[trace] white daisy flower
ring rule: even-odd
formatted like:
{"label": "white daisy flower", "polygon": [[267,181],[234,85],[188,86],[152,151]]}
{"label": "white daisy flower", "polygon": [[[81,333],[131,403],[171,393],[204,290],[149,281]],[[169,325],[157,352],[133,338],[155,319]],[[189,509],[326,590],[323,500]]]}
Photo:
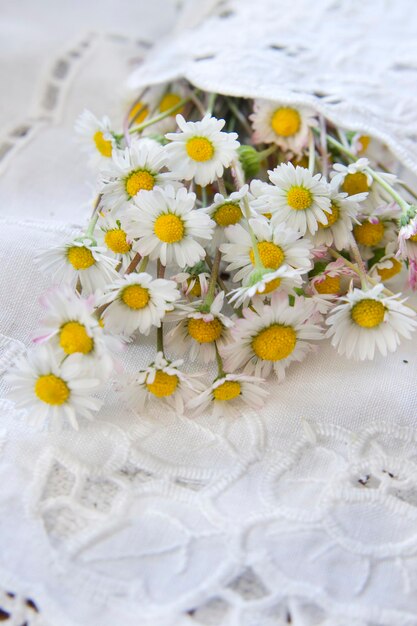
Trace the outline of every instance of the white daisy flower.
{"label": "white daisy flower", "polygon": [[[362,193],[368,193],[367,197],[361,201],[361,206],[362,212],[372,213],[377,208],[381,205],[392,201],[391,197],[378,183],[374,182],[372,176],[368,170],[370,161],[366,158],[360,158],[356,162],[345,165],[338,163],[333,164],[333,170],[330,174],[333,184],[338,187],[349,196],[353,196]],[[396,184],[397,176],[383,172],[378,172],[379,176],[391,185]]]}
{"label": "white daisy flower", "polygon": [[374,263],[372,265],[369,271],[369,275],[371,278],[385,282],[389,280],[401,272],[403,265],[401,261],[396,257],[397,245],[395,241],[388,243],[385,249],[385,253]]}
{"label": "white daisy flower", "polygon": [[206,115],[201,121],[193,122],[186,122],[182,115],[177,115],[176,119],[181,132],[165,134],[171,143],[165,146],[168,167],[180,178],[186,180],[194,179],[197,184],[205,186],[211,183],[218,177],[222,177],[224,169],[230,166],[233,160],[237,160],[237,149],[240,145],[237,139],[237,133],[231,133],[221,132],[226,120],[220,120]]}
{"label": "white daisy flower", "polygon": [[131,145],[123,150],[115,151],[105,171],[102,171],[103,185],[101,191],[103,197],[102,204],[105,209],[116,210],[122,207],[133,199],[139,197],[143,191],[150,191],[156,186],[163,187],[168,184],[172,185],[176,183],[175,176],[168,172],[160,172],[166,166],[164,147],[154,140],[146,138],[133,141]]}
{"label": "white daisy flower", "polygon": [[[308,272],[312,267],[311,256],[312,244],[307,238],[302,238],[299,232],[287,228],[284,223],[273,226],[264,218],[250,219],[250,225],[257,239],[259,256],[264,267],[270,270],[277,270],[284,264],[292,268]],[[224,243],[220,247],[224,260],[229,263],[227,271],[240,270],[232,277],[235,282],[248,279],[255,266],[255,260],[252,241],[249,232],[239,224],[227,228],[226,235],[230,243]]]}
{"label": "white daisy flower", "polygon": [[312,277],[309,284],[308,293],[313,295],[330,296],[334,299],[342,293],[346,292],[349,285],[342,281],[344,276],[348,280],[357,279],[357,274],[351,269],[345,265],[344,260],[339,258],[336,261],[330,262],[326,265],[324,269]]}
{"label": "white daisy flower", "polygon": [[159,259],[164,266],[175,261],[179,267],[193,266],[205,257],[206,251],[196,239],[207,240],[211,239],[214,223],[203,209],[194,209],[196,194],[190,193],[183,187],[175,191],[174,187],[168,187],[164,190],[156,187],[152,192],[141,194],[126,214],[127,219],[126,226],[131,236],[135,237],[134,248],[143,256],[149,256],[151,260]]}
{"label": "white daisy flower", "polygon": [[350,196],[360,193],[369,193],[373,180],[371,174],[366,170],[369,166],[369,160],[366,158],[359,158],[356,162],[346,165],[339,163],[335,163],[333,166],[333,170],[330,175],[334,185],[341,188],[341,190]]}
{"label": "white daisy flower", "polygon": [[51,290],[42,296],[40,300],[41,304],[46,310],[47,314],[41,322],[38,334],[33,340],[37,343],[49,342],[58,352],[62,350],[62,358],[72,354],[82,355],[84,364],[89,366],[92,371],[100,372],[103,377],[107,377],[112,371],[114,364],[111,352],[121,349],[121,344],[117,339],[106,334],[95,315],[94,299],[91,295],[88,299],[82,298],[69,287],[64,285],[60,288]]}
{"label": "white daisy flower", "polygon": [[226,374],[215,380],[211,386],[188,402],[188,407],[195,414],[203,413],[209,410],[213,417],[238,417],[247,406],[254,409],[259,409],[263,406],[265,399],[268,395],[268,391],[262,387],[265,381],[261,378],[242,374]]}
{"label": "white daisy flower", "polygon": [[249,206],[253,217],[263,217],[266,219],[270,220],[272,216],[270,209],[270,202],[268,198],[268,193],[272,185],[258,179],[255,179],[250,182],[248,196]]}
{"label": "white daisy flower", "polygon": [[297,155],[301,154],[303,149],[308,145],[309,127],[316,125],[316,120],[314,112],[306,107],[292,106],[272,101],[257,99],[254,103],[254,111],[250,118],[252,122],[254,133],[253,139],[255,143],[276,143],[282,150],[291,152]]}
{"label": "white daisy flower", "polygon": [[100,305],[109,303],[102,315],[105,327],[114,332],[129,336],[138,329],[141,334],[148,335],[152,326],[159,327],[167,311],[172,311],[174,307],[172,303],[181,298],[175,281],[163,279],[153,279],[149,273],[132,273],[116,280],[109,285],[100,299]]}
{"label": "white daisy flower", "polygon": [[[207,294],[210,276],[209,272],[201,271],[196,271],[197,266],[191,270],[193,271],[179,273],[171,277],[171,280],[175,280],[181,287],[181,290],[183,294],[190,297],[201,298]],[[205,263],[201,263],[202,268],[201,269],[205,267]]]}
{"label": "white daisy flower", "polygon": [[39,346],[19,359],[12,370],[7,376],[7,381],[13,386],[9,396],[16,401],[17,408],[27,410],[28,418],[33,425],[40,426],[48,421],[52,427],[60,426],[63,421],[68,420],[72,427],[78,429],[77,417],[92,419],[92,411],[98,411],[103,402],[90,395],[99,388],[100,382],[99,378],[89,378],[84,369],[79,355],[71,355],[64,359],[48,346]]}
{"label": "white daisy flower", "polygon": [[122,387],[122,393],[133,410],[138,413],[143,412],[149,404],[153,404],[157,408],[165,410],[174,411],[176,415],[183,415],[186,404],[198,393],[204,389],[203,385],[197,381],[193,380],[196,376],[186,375],[180,368],[183,363],[182,359],[171,362],[166,359],[162,352],[158,352],[154,362],[145,369],[132,376]]}
{"label": "white daisy flower", "polygon": [[400,342],[400,336],[411,339],[411,332],[417,328],[417,322],[414,318],[416,313],[411,309],[403,305],[404,300],[397,300],[399,294],[387,297],[383,294],[384,284],[379,284],[368,290],[354,289],[340,299],[344,302],[334,308],[326,321],[330,327],[325,336],[331,338],[332,345],[337,348],[338,352],[356,360],[374,359],[376,348],[384,357],[389,352],[395,352]]}
{"label": "white daisy flower", "polygon": [[132,240],[124,225],[124,217],[120,215],[120,219],[114,217],[111,213],[104,216],[100,216],[98,223],[99,234],[97,236],[99,243],[107,249],[107,254],[118,261],[121,270],[126,270],[135,255],[132,245]]}
{"label": "white daisy flower", "polygon": [[321,174],[312,175],[308,169],[299,166],[295,167],[292,163],[283,163],[268,173],[273,186],[269,186],[267,200],[272,216],[272,223],[286,222],[287,226],[298,231],[303,235],[308,231],[313,235],[318,229],[318,223],[327,224],[331,206],[330,193],[330,188],[327,182],[323,179]]}
{"label": "white daisy flower", "polygon": [[241,200],[248,192],[248,185],[244,185],[239,191],[233,193],[226,197],[219,193],[215,193],[214,201],[206,210],[209,215],[215,223],[216,227],[213,235],[213,239],[210,246],[215,250],[220,246],[220,244],[226,241],[225,232],[225,228],[237,224],[242,220],[243,216],[241,205]]}
{"label": "white daisy flower", "polygon": [[256,297],[263,298],[268,297],[274,291],[278,289],[288,294],[293,293],[295,287],[301,288],[303,282],[301,276],[304,270],[296,270],[285,265],[281,265],[277,270],[255,270],[246,278],[242,286],[229,292],[229,303],[233,304],[236,308],[242,305],[247,306],[250,300]]}
{"label": "white daisy flower", "polygon": [[231,332],[234,341],[223,349],[222,354],[225,358],[225,366],[227,370],[235,371],[244,365],[244,373],[255,373],[255,376],[267,377],[273,370],[281,382],[285,377],[285,371],[291,362],[303,360],[312,347],[308,340],[318,340],[322,338],[322,329],[310,321],[316,313],[314,302],[303,297],[295,297],[294,306],[290,306],[287,294],[275,292],[272,296],[270,305],[265,305],[259,300],[252,302],[252,308],[243,310],[243,318],[237,320]]}
{"label": "white daisy flower", "polygon": [[216,358],[216,344],[219,349],[230,340],[230,329],[234,324],[231,318],[224,315],[221,312],[224,300],[224,292],[220,292],[213,301],[208,312],[204,312],[199,309],[201,302],[196,304],[192,307],[186,307],[182,313],[177,316],[180,321],[166,336],[167,345],[172,346],[179,354],[183,354],[189,351],[189,358],[193,361],[200,358],[205,363],[212,361]]}
{"label": "white daisy flower", "polygon": [[318,221],[318,229],[313,238],[314,244],[318,246],[325,245],[329,247],[334,245],[339,251],[350,247],[352,234],[353,222],[357,223],[357,216],[360,207],[358,203],[363,201],[367,198],[367,193],[361,193],[349,196],[347,193],[338,191],[338,185],[333,180],[330,184],[330,193],[331,203],[330,210],[326,211],[327,221],[327,225]]}
{"label": "white daisy flower", "polygon": [[113,153],[116,149],[116,141],[112,133],[110,121],[108,117],[104,117],[100,120],[93,115],[90,111],[84,110],[82,114],[77,119],[75,125],[75,131],[79,136],[87,152],[89,153],[91,165],[96,166],[103,165],[111,159]]}
{"label": "white daisy flower", "polygon": [[35,258],[41,270],[52,276],[52,280],[69,284],[75,286],[79,280],[84,293],[88,295],[103,287],[119,276],[115,269],[118,261],[107,256],[105,248],[96,245],[90,237],[81,237],[64,245],[44,251]]}

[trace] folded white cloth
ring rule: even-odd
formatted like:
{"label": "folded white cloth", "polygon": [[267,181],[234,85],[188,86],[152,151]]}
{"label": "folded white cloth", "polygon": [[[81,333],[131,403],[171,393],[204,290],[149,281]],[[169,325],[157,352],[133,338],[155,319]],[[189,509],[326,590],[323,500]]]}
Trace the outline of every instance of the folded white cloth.
{"label": "folded white cloth", "polygon": [[[55,626],[259,626],[348,626],[414,626],[417,622],[417,555],[416,338],[390,357],[359,365],[339,357],[329,345],[290,369],[284,384],[270,383],[271,399],[259,415],[249,411],[238,420],[188,419],[163,415],[140,420],[121,406],[110,389],[98,420],[78,432],[35,433],[6,398],[7,387],[1,382],[0,465],[0,586],[33,597],[41,609],[41,619]],[[315,105],[333,120],[383,136],[408,166],[416,165],[416,85],[411,78],[416,56],[411,1],[373,3],[256,1],[241,0],[188,7],[175,43],[163,44],[133,78],[134,84],[185,75],[204,88],[237,94],[284,98]],[[143,44],[106,36],[86,38],[58,58],[69,63],[65,78],[49,75],[37,113],[26,135],[3,138],[11,147],[0,163],[4,169],[0,181],[0,296],[1,308],[0,373],[28,345],[41,313],[37,298],[50,284],[32,262],[38,250],[64,241],[87,218],[93,182],[70,132],[75,116],[86,106],[98,114],[121,115],[119,87],[130,71],[129,60],[143,53]],[[125,357],[127,369],[142,366],[152,352],[150,342],[129,347]],[[154,5],[155,25],[161,18],[161,0]],[[199,30],[186,30],[192,20]]]}

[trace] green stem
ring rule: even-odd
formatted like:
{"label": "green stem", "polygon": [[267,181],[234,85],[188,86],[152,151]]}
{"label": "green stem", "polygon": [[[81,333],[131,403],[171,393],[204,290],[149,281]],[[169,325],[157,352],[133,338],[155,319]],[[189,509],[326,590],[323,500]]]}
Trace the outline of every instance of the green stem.
{"label": "green stem", "polygon": [[[227,288],[223,280],[221,279],[219,275],[217,277],[217,283],[221,289],[223,291],[227,294],[229,290]],[[213,264],[208,254],[206,254],[205,261],[211,273],[213,268]]]}
{"label": "green stem", "polygon": [[[255,264],[255,267],[259,269],[265,269],[262,263],[259,253],[256,237],[250,225],[249,221],[251,217],[251,214],[248,200],[245,195],[242,200],[244,211],[244,216],[246,220],[252,244]],[[242,175],[242,170],[239,162],[233,162],[232,165],[233,170],[235,173],[235,181],[236,189],[239,190],[245,183],[244,177]]]}
{"label": "green stem", "polygon": [[248,230],[251,240],[254,258],[255,264],[255,268],[264,269],[264,266],[261,260],[258,247],[258,242],[256,238],[255,234],[249,222],[250,216],[250,209],[248,201],[246,195],[243,199],[243,201],[246,223],[247,221]]}
{"label": "green stem", "polygon": [[163,333],[163,324],[162,321],[160,327],[157,328],[157,337],[156,346],[157,352],[162,352],[162,354],[164,354],[164,350]]}
{"label": "green stem", "polygon": [[[331,256],[337,259],[342,259],[345,265],[351,269],[361,278],[361,273],[358,267],[354,264],[349,261],[342,255],[335,250],[329,248],[328,250]],[[380,282],[372,278],[367,275],[366,279],[370,284],[374,286],[381,283]],[[397,295],[384,287],[383,292],[385,295],[390,296]],[[404,302],[404,305],[413,310],[413,311],[417,311],[415,308]]]}
{"label": "green stem", "polygon": [[208,98],[208,102],[206,110],[206,114],[210,115],[211,116],[213,112],[214,107],[217,96],[217,94],[215,93],[210,93]]}
{"label": "green stem", "polygon": [[[164,355],[163,327],[163,323],[161,321],[161,325],[157,329],[157,352],[162,352]],[[157,278],[164,278],[165,272],[165,268],[159,258],[157,261]],[[150,257],[144,257],[147,259]]]}
{"label": "green stem", "polygon": [[221,257],[221,253],[220,249],[217,249],[214,258],[208,290],[204,300],[203,306],[209,309],[214,299],[215,290],[219,272]]}
{"label": "green stem", "polygon": [[218,370],[218,378],[225,376],[225,374],[223,366],[223,362],[217,346],[217,341],[213,344],[215,345],[216,359]]}
{"label": "green stem", "polygon": [[407,213],[410,207],[409,203],[404,200],[382,177],[371,169],[372,168],[367,167],[366,170],[372,175],[373,179],[377,181],[381,187],[385,189],[397,203],[400,207],[404,215]]}
{"label": "green stem", "polygon": [[[402,210],[404,214],[409,210],[410,206],[395,190],[392,186],[388,183],[377,173],[370,167],[366,167],[365,171],[369,173],[376,182],[388,192],[391,197],[395,200]],[[327,134],[326,138],[328,143],[350,158],[354,161],[356,161],[357,157],[352,151],[347,148],[341,143],[335,139],[330,135]],[[314,130],[317,132],[317,129]]]}
{"label": "green stem", "polygon": [[93,211],[89,222],[85,232],[85,236],[88,237],[93,237],[94,230],[98,220],[99,216],[99,211],[98,211],[100,203],[102,196],[103,195],[99,194],[96,199],[93,207]]}
{"label": "green stem", "polygon": [[207,191],[206,187],[201,187],[201,194],[202,206],[203,208],[207,206]]}
{"label": "green stem", "polygon": [[188,102],[192,99],[189,97],[183,99],[175,105],[169,109],[147,121],[146,121],[139,125],[133,128],[129,129],[129,133],[136,133],[140,132],[146,128],[160,121],[173,114],[184,106]]}
{"label": "green stem", "polygon": [[274,144],[273,143],[270,147],[265,149],[265,150],[258,152],[260,160],[264,160],[265,159],[275,152],[277,151],[278,146]]}
{"label": "green stem", "polygon": [[352,254],[357,264],[359,276],[360,276],[362,289],[368,289],[367,276],[366,269],[356,242],[352,235],[350,247],[351,247]]}
{"label": "green stem", "polygon": [[230,98],[226,98],[227,103],[229,107],[229,108],[236,118],[241,124],[249,135],[252,135],[252,130],[246,119],[242,113],[240,112],[235,104]]}
{"label": "green stem", "polygon": [[416,199],[417,199],[417,195],[415,191],[408,185],[403,181],[402,180],[398,180],[398,184],[402,187],[411,195]]}
{"label": "green stem", "polygon": [[146,269],[148,264],[149,258],[149,256],[144,256],[146,257],[143,257],[139,267],[138,269],[138,273],[144,272]]}

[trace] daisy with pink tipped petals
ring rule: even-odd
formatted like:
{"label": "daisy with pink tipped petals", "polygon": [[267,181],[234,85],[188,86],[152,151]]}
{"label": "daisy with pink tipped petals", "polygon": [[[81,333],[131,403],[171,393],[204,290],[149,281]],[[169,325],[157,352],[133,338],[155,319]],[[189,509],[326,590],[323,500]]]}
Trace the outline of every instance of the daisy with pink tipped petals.
{"label": "daisy with pink tipped petals", "polygon": [[181,354],[189,351],[190,360],[202,359],[205,364],[216,359],[216,345],[220,350],[230,339],[230,329],[235,324],[232,319],[221,313],[224,301],[224,292],[220,292],[216,297],[210,307],[209,311],[201,311],[201,304],[196,303],[194,307],[184,307],[183,313],[175,314],[180,321],[167,335],[167,345]]}

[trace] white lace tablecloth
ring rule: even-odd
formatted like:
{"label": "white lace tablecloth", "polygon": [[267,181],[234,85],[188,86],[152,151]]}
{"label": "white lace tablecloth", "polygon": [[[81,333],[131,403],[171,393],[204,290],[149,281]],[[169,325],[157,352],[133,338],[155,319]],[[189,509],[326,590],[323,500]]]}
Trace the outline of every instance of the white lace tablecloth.
{"label": "white lace tablecloth", "polygon": [[[284,384],[270,383],[271,398],[260,414],[249,412],[237,420],[188,419],[163,415],[140,420],[120,406],[110,390],[98,420],[79,432],[35,433],[7,399],[5,385],[0,383],[1,410],[0,433],[0,585],[4,590],[0,602],[14,626],[172,626],[409,626],[417,625],[417,339],[388,358],[360,364],[342,359],[329,345],[291,369]],[[174,4],[166,1],[83,3],[75,16],[74,3],[37,4],[46,19],[33,19],[34,5],[27,1],[3,6],[1,84],[9,85],[1,108],[0,165],[0,299],[1,305],[0,374],[29,343],[40,314],[38,297],[50,284],[32,263],[37,250],[64,241],[87,217],[94,184],[71,134],[74,119],[84,107],[120,119],[123,97],[120,88],[132,69],[132,60],[144,55],[153,39],[163,44],[174,21]],[[407,47],[391,51],[381,39],[384,31],[377,18],[391,7],[393,15],[385,17],[399,39],[399,5],[412,11],[404,17],[404,42],[413,29],[412,2],[389,3],[377,0],[366,4],[324,1],[312,3],[275,1],[286,9],[276,27],[277,42],[287,51],[292,49],[290,12],[306,21],[311,10],[315,27],[325,28],[317,16],[331,14],[333,26],[350,11],[352,65],[362,62],[353,99],[365,118],[382,130],[407,165],[415,166],[416,84],[411,78],[417,56]],[[227,49],[232,69],[239,53],[231,50],[242,35],[230,26],[221,30],[216,21],[209,30],[217,38],[220,51],[213,52],[213,43],[186,29],[174,45],[184,49],[181,62],[172,52],[177,74],[190,75],[191,40],[199,42],[202,61]],[[389,64],[401,54],[406,68],[388,93],[372,72],[370,59],[353,43],[359,27]],[[201,14],[230,24],[240,16],[236,2],[207,2],[189,5],[178,29],[203,24]],[[145,364],[151,352],[152,336],[147,344],[133,347],[125,356],[128,370]],[[369,92],[381,94],[366,110],[364,75],[369,75]],[[242,3],[238,5],[253,15],[272,2]],[[167,52],[151,53],[155,71],[162,71]],[[315,29],[307,31],[304,52],[316,50]],[[340,104],[350,93],[342,79],[338,87]],[[332,70],[325,66],[321,75],[329,90]],[[138,83],[149,76],[151,64],[133,79]],[[269,78],[263,74],[256,88],[268,90]],[[194,68],[192,77],[203,84],[206,74]],[[398,88],[409,75],[407,93],[399,95]],[[24,600],[29,596],[40,609],[39,614]],[[332,68],[337,64],[330,50],[327,57]],[[398,109],[388,106],[398,95]],[[399,124],[401,111],[408,124]]]}

